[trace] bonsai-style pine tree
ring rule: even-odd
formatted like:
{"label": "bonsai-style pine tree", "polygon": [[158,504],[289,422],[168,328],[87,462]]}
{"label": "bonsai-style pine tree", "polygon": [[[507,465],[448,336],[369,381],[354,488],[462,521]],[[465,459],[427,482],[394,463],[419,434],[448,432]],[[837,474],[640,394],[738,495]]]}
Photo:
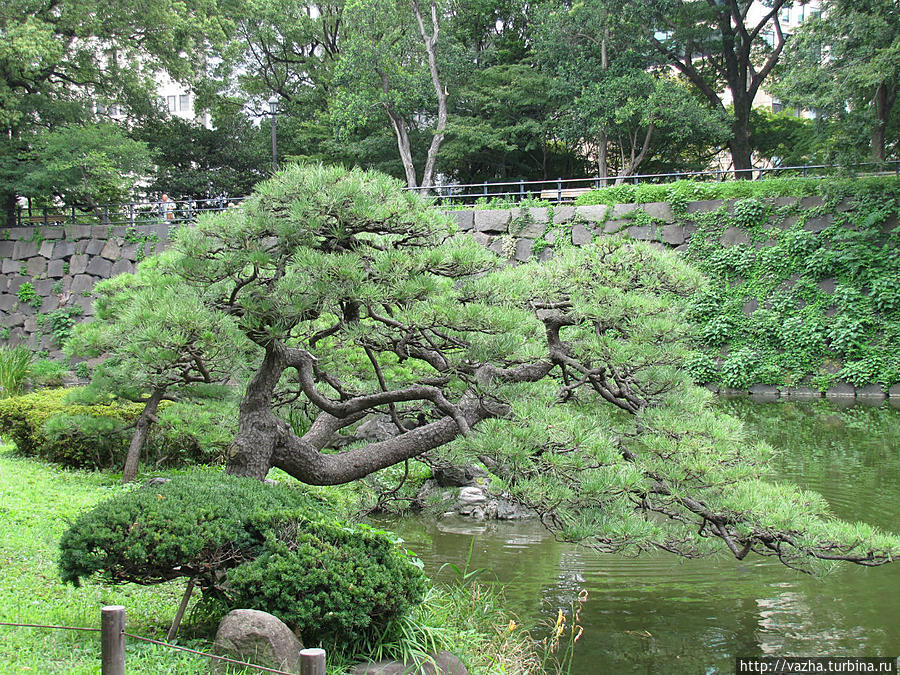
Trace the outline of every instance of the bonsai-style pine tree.
{"label": "bonsai-style pine tree", "polygon": [[[725,547],[739,560],[751,552],[777,557],[787,565],[811,571],[815,562],[844,560],[872,566],[894,560],[900,551],[900,539],[833,519],[820,495],[761,480],[771,448],[749,437],[739,421],[711,409],[709,393],[693,385],[679,367],[688,353],[682,301],[704,283],[698,274],[675,255],[621,238],[600,238],[589,246],[559,252],[549,263],[505,266],[468,236],[456,236],[448,220],[394,180],[376,173],[319,166],[294,166],[263,183],[241,207],[208,217],[178,233],[169,268],[194,289],[193,299],[237,326],[259,348],[256,369],[240,405],[239,430],[229,450],[227,472],[262,479],[273,466],[311,485],[341,484],[430,451],[479,460],[496,476],[498,488],[535,509],[558,536],[603,550],[629,553],[658,548],[693,557]],[[345,446],[334,441],[372,413],[388,413],[399,431],[393,439]],[[288,425],[274,410],[287,401],[310,412],[307,425]]]}
{"label": "bonsai-style pine tree", "polygon": [[121,275],[96,284],[95,321],[78,325],[65,347],[68,353],[106,357],[93,371],[88,396],[96,397],[108,396],[146,404],[136,422],[123,470],[123,483],[135,480],[140,456],[161,401],[188,398],[203,386],[223,383],[235,374],[242,353],[251,345],[236,328],[234,321],[206,306],[192,288],[166,270],[166,254],[145,260],[136,274]]}

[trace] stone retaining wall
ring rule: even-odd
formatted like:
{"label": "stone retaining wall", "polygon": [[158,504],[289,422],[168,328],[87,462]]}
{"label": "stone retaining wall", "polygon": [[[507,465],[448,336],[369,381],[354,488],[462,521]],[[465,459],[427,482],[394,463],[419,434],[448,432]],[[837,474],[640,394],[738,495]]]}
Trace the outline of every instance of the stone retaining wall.
{"label": "stone retaining wall", "polygon": [[[53,357],[60,353],[51,336],[41,325],[40,318],[62,308],[77,306],[83,310],[82,319],[93,314],[91,290],[96,282],[123,272],[133,272],[136,262],[152,252],[164,249],[169,239],[169,224],[127,227],[74,226],[1,229],[0,234],[7,237],[0,241],[0,344],[24,344],[36,350],[48,350]],[[578,247],[590,243],[595,236],[624,235],[634,239],[647,241],[661,248],[684,250],[694,232],[691,215],[714,211],[726,206],[730,212],[736,200],[708,200],[687,203],[685,213],[676,215],[668,203],[544,207],[497,210],[457,210],[448,213],[462,231],[470,233],[475,240],[509,261],[547,260],[559,238]],[[877,386],[857,388],[843,383],[831,395],[885,397]],[[802,209],[814,209],[823,205],[822,197],[776,198],[775,206],[797,205]],[[748,242],[746,231],[731,226],[720,236],[723,247]],[[806,219],[804,228],[817,234],[831,224],[833,216],[827,213]],[[37,307],[21,300],[20,288],[30,282],[41,304]],[[756,391],[751,393],[797,397],[815,394],[811,391]],[[900,384],[890,389],[890,397],[900,397]]]}
{"label": "stone retaining wall", "polygon": [[[43,325],[42,318],[62,309],[73,308],[82,318],[93,316],[91,291],[97,281],[127,272],[133,272],[137,261],[155,251],[161,250],[168,240],[169,224],[128,227],[107,227],[84,225],[70,225],[63,227],[5,228],[0,231],[0,319],[0,344],[24,344],[35,350],[45,350],[56,356],[59,351],[52,335]],[[22,287],[31,284],[33,294]]]}
{"label": "stone retaining wall", "polygon": [[[625,234],[634,239],[658,242],[662,246],[677,248],[684,246],[693,230],[679,222],[668,203],[661,203],[587,206],[558,206],[552,209],[546,207],[499,210],[462,210],[449,212],[461,230],[469,232],[478,242],[504,257],[525,262],[534,256],[543,261],[553,254],[551,248],[559,237],[563,237],[576,246],[589,244],[595,235]],[[655,222],[651,225],[637,225],[626,215],[639,209],[643,210]],[[723,202],[715,201],[702,210],[711,211],[720,207]]]}
{"label": "stone retaining wall", "polygon": [[[695,229],[691,221],[691,215],[715,211],[725,206],[731,211],[736,200],[707,200],[687,203],[684,215],[675,214],[670,204],[664,202],[586,206],[559,206],[552,208],[518,208],[503,210],[463,210],[448,212],[462,231],[470,232],[475,239],[501,256],[519,261],[526,261],[534,257],[543,260],[553,254],[550,248],[560,235],[576,246],[585,245],[598,235],[625,235],[634,239],[652,242],[663,248],[683,251]],[[773,200],[776,207],[798,204],[801,209],[813,209],[824,205],[821,196],[811,196],[802,198],[780,198]],[[737,227],[728,229],[721,239],[724,246],[748,242],[747,233]],[[815,232],[821,231],[833,221],[830,213],[806,221],[805,229]]]}

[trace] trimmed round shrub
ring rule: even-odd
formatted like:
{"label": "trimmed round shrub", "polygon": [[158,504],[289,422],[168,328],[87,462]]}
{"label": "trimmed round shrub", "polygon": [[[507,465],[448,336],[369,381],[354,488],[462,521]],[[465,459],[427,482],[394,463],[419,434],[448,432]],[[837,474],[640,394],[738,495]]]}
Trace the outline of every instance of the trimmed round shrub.
{"label": "trimmed round shrub", "polygon": [[388,537],[387,533],[359,524],[281,522],[272,530],[260,556],[228,572],[225,583],[231,606],[263,610],[272,613],[300,632],[306,645],[337,642],[350,644],[375,637],[385,629],[389,621],[412,609],[424,597],[425,579],[417,560]]}
{"label": "trimmed round shrub", "polygon": [[419,603],[424,596],[425,580],[420,564],[385,533],[365,526],[337,522],[331,505],[303,489],[220,474],[194,472],[166,482],[123,493],[81,515],[61,538],[60,572],[64,581],[76,584],[95,573],[109,583],[155,584],[181,577],[195,577],[206,598],[215,600],[223,612],[238,608],[258,609],[273,613],[302,634],[305,643],[350,644],[375,637],[393,620]]}

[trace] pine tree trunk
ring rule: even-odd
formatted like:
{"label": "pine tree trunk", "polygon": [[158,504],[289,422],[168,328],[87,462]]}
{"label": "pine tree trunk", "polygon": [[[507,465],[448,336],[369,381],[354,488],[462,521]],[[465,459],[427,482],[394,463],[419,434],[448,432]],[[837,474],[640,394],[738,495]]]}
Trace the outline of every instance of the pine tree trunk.
{"label": "pine tree trunk", "polygon": [[150,426],[160,403],[165,392],[165,387],[154,389],[142,412],[137,421],[134,433],[130,444],[123,471],[122,483],[132,482],[136,477],[141,453],[149,433]]}
{"label": "pine tree trunk", "polygon": [[284,353],[279,347],[272,346],[267,349],[265,357],[257,372],[249,384],[240,406],[238,432],[229,448],[226,465],[226,474],[264,479],[272,465],[272,459],[278,432],[277,419],[271,411],[272,395],[275,387],[285,368]]}

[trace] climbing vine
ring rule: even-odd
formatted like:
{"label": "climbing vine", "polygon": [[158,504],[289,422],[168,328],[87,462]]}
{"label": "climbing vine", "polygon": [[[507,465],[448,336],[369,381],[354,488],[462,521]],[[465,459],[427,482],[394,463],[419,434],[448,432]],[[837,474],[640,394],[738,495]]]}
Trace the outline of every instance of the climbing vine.
{"label": "climbing vine", "polygon": [[697,228],[686,253],[710,280],[709,286],[692,300],[691,311],[701,352],[686,365],[697,381],[744,389],[753,384],[812,387],[823,391],[839,380],[858,386],[876,384],[885,389],[900,382],[900,265],[897,243],[900,232],[900,184],[866,180],[821,185],[821,200],[793,200],[753,197],[723,205],[715,211],[691,216]]}

